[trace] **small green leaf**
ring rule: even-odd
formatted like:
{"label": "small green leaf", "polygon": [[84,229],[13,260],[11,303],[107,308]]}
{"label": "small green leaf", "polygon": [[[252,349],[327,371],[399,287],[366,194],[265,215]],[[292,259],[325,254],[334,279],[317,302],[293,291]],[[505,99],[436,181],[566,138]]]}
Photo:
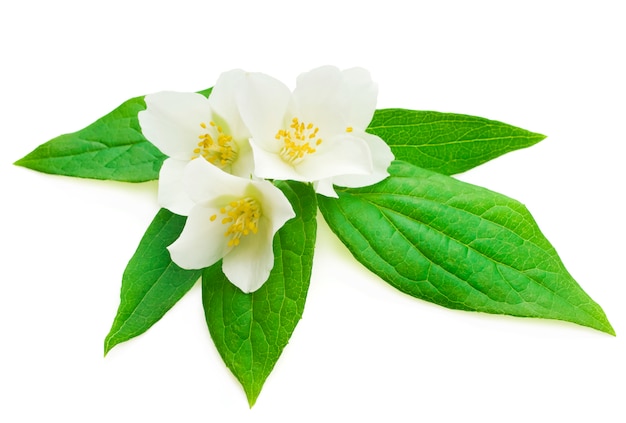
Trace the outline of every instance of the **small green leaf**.
{"label": "small green leaf", "polygon": [[105,356],[115,345],[128,340],[145,332],[160,319],[183,295],[189,291],[202,274],[202,270],[186,270],[182,269],[172,262],[166,247],[175,241],[182,231],[186,218],[172,213],[165,209],[161,209],[156,216],[144,235],[135,253],[128,264],[122,277],[121,299],[119,308],[111,329],[105,340]]}
{"label": "small green leaf", "polygon": [[361,263],[396,288],[408,294],[449,308],[519,316],[565,320],[612,334],[613,330],[600,306],[591,299],[568,273],[554,249],[541,232],[527,209],[517,201],[504,196],[404,162],[394,162],[390,168],[391,177],[378,184],[364,188],[339,191],[338,200],[319,196],[319,206],[328,224]]}
{"label": "small green leaf", "polygon": [[[87,178],[133,182],[141,182],[158,179],[159,171],[166,156],[144,137],[139,126],[137,114],[146,108],[143,96],[130,99],[108,114],[80,131],[59,136],[41,145],[21,159],[15,162],[16,165],[47,173]],[[211,93],[211,88],[199,92],[207,97]]]}
{"label": "small green leaf", "polygon": [[207,324],[212,338],[223,360],[243,386],[250,406],[254,405],[263,385],[281,354],[303,313],[311,272],[316,231],[316,199],[311,186],[295,182],[281,182],[278,186],[289,199],[297,215],[280,229],[274,239],[275,263],[268,280],[259,290],[246,295],[227,280],[221,269],[221,261],[206,270],[203,275],[203,302]]}
{"label": "small green leaf", "polygon": [[544,139],[545,136],[493,120],[459,114],[399,109],[378,109],[375,113],[367,131],[380,137],[389,144],[397,160],[402,160],[423,168],[449,175],[460,173],[470,169],[508,152],[531,146]]}

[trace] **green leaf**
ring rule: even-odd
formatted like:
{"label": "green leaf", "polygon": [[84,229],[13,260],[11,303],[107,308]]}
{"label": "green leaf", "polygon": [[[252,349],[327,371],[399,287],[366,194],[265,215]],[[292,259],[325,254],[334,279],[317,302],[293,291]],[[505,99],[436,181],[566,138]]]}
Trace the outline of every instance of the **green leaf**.
{"label": "green leaf", "polygon": [[[138,112],[146,108],[143,96],[130,99],[108,114],[80,131],[59,136],[41,145],[21,159],[15,162],[16,165],[47,173],[87,178],[133,182],[141,182],[158,179],[159,171],[166,156],[145,138],[141,132],[137,116]],[[199,92],[205,96],[209,95],[211,88]]]}
{"label": "green leaf", "polygon": [[460,173],[470,169],[508,152],[534,145],[545,138],[545,136],[503,123],[478,117],[457,114],[399,109],[381,109],[376,111],[367,131],[380,137],[389,144],[397,160],[402,160],[423,168],[449,175]]}
{"label": "green leaf", "polygon": [[311,274],[316,231],[316,199],[311,186],[295,182],[281,182],[278,186],[289,199],[297,215],[278,231],[273,244],[275,259],[274,266],[267,282],[258,290],[246,295],[227,280],[221,269],[221,261],[206,270],[203,275],[203,302],[207,324],[212,338],[223,360],[243,386],[250,406],[254,405],[263,385],[281,354],[302,315]]}
{"label": "green leaf", "polygon": [[139,182],[157,179],[160,167],[165,157],[158,149],[143,137],[137,119],[137,113],[145,108],[143,97],[137,97],[127,101],[110,113],[80,131],[59,136],[41,145],[22,159],[18,160],[15,164],[47,173],[97,179],[106,179],[130,182]]}
{"label": "green leaf", "polygon": [[175,241],[182,231],[186,218],[172,213],[165,209],[161,209],[156,216],[144,235],[135,253],[128,264],[122,277],[121,299],[119,308],[111,329],[105,340],[105,355],[116,345],[143,333],[158,321],[183,295],[189,291],[202,274],[202,270],[186,270],[182,269],[172,262],[166,247]]}
{"label": "green leaf", "polygon": [[580,287],[567,271],[552,246],[542,234],[527,209],[517,201],[483,188],[464,183],[447,176],[419,168],[403,162],[393,162],[390,168],[391,177],[378,184],[363,188],[338,191],[339,199],[318,197],[319,206],[330,227],[350,250],[357,260],[396,288],[408,294],[449,308],[510,315],[564,320],[593,328],[610,334],[614,332],[603,311]]}

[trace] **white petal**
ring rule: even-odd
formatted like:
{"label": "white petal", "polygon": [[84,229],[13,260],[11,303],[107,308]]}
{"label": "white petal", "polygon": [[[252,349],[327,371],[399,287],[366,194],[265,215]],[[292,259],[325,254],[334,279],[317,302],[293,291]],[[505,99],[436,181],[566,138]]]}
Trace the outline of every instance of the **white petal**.
{"label": "white petal", "polygon": [[139,112],[138,117],[142,132],[145,137],[165,154],[171,157],[183,160],[187,160],[191,158],[193,150],[197,145],[199,136],[202,132],[201,123],[211,120],[211,112],[208,100],[200,94],[193,93],[161,92],[145,96],[146,110]]}
{"label": "white petal", "polygon": [[264,218],[268,219],[268,223],[270,226],[272,236],[289,220],[296,216],[291,204],[281,190],[268,181],[262,180],[253,182],[254,189],[258,192],[262,203],[262,211]]}
{"label": "white petal", "polygon": [[259,228],[257,233],[242,237],[239,245],[233,248],[224,258],[222,266],[222,270],[231,283],[235,285],[245,293],[252,292],[256,290],[266,282],[273,267],[274,263],[274,258],[272,242],[273,238],[268,224],[262,220],[259,223]]}
{"label": "white petal", "polygon": [[353,174],[368,174],[372,172],[372,161],[369,148],[367,144],[363,139],[349,135],[341,135],[331,139],[325,140],[315,153],[307,155],[304,160],[295,166],[299,174],[306,178],[302,180],[315,181],[340,175]]}
{"label": "white petal", "polygon": [[240,114],[237,102],[237,92],[241,89],[246,77],[246,73],[242,70],[236,69],[221,74],[216,83],[208,99],[212,110],[222,119],[229,129],[229,133],[235,140],[242,140],[250,137],[249,131],[244,124]]}
{"label": "white petal", "polygon": [[259,73],[248,73],[242,85],[242,89],[237,92],[237,100],[242,118],[256,142],[267,150],[276,151],[280,149],[281,144],[275,137],[279,129],[283,129],[286,114],[291,97],[289,89],[281,82],[267,75]]}
{"label": "white petal", "polygon": [[342,75],[339,69],[333,66],[323,66],[298,75],[296,87],[293,94],[295,104],[301,110],[306,111],[306,108],[316,108],[326,105],[329,101],[333,101],[342,82]]}
{"label": "white petal", "polygon": [[184,269],[201,269],[210,266],[215,263],[227,253],[230,247],[227,246],[228,238],[224,236],[225,228],[219,218],[212,222],[210,219],[212,215],[219,214],[219,209],[210,207],[205,207],[197,205],[191,211],[181,234],[177,240],[168,247],[172,261]]}
{"label": "white petal", "polygon": [[345,130],[347,126],[346,115],[348,105],[342,91],[342,75],[338,68],[331,66],[324,66],[300,75],[297,80],[297,85],[293,95],[296,117],[306,124],[311,123],[320,128],[320,134],[322,138]]}
{"label": "white petal", "polygon": [[371,79],[369,72],[361,68],[353,68],[342,71],[343,83],[343,90],[347,99],[347,110],[349,114],[347,115],[348,125],[358,129],[365,130],[371,121],[376,108],[377,96],[378,91],[377,86]]}
{"label": "white petal", "polygon": [[179,215],[187,216],[195,203],[189,197],[183,186],[183,179],[185,167],[190,163],[188,161],[169,158],[164,161],[160,171],[158,186],[158,201],[159,205]]}
{"label": "white petal", "polygon": [[232,249],[224,258],[223,265],[223,270],[229,280],[244,292],[252,292],[258,289],[267,279],[274,264],[273,245],[273,239],[277,231],[289,220],[295,216],[292,206],[281,190],[268,181],[263,180],[251,182],[250,194],[261,202],[261,217],[258,224],[258,233],[240,237],[240,244]]}
{"label": "white petal", "polygon": [[363,132],[360,136],[368,143],[371,152],[373,167],[372,173],[367,175],[344,175],[333,178],[333,184],[346,187],[359,187],[372,185],[386,178],[389,174],[387,170],[389,166],[394,159],[393,153],[387,143],[377,136]]}
{"label": "white petal", "polygon": [[192,160],[186,167],[183,179],[184,188],[190,198],[197,204],[209,204],[213,205],[226,203],[233,199],[238,199],[245,196],[246,189],[251,181],[234,176],[223,171],[208,162],[202,158]]}
{"label": "white petal", "polygon": [[253,175],[254,171],[254,161],[252,149],[248,140],[246,139],[237,143],[238,150],[238,156],[236,160],[232,163],[231,168],[229,173],[233,175],[248,179]]}
{"label": "white petal", "polygon": [[338,198],[338,196],[333,187],[333,178],[328,178],[317,181],[315,184],[315,189],[316,193],[323,195],[327,197]]}
{"label": "white petal", "polygon": [[250,144],[252,148],[254,157],[254,173],[257,177],[262,178],[285,180],[307,181],[306,176],[300,175],[292,165],[280,158],[278,152],[269,152],[256,143],[256,139],[251,139]]}

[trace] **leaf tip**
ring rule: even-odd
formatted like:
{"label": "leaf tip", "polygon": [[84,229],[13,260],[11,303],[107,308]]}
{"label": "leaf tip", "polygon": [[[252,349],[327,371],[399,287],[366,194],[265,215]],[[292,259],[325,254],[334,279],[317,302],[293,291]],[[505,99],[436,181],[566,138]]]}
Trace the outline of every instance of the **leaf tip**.
{"label": "leaf tip", "polygon": [[596,304],[600,312],[596,314],[596,322],[589,326],[594,329],[598,330],[607,334],[615,337],[616,333],[613,327],[609,321],[605,313],[600,307],[596,302]]}
{"label": "leaf tip", "polygon": [[25,162],[27,161],[25,159],[29,156],[25,156],[19,159],[14,162],[13,161],[13,166],[14,165],[22,167],[28,167]]}
{"label": "leaf tip", "polygon": [[104,357],[106,357],[109,352],[118,344],[114,342],[111,342],[111,340],[109,336],[108,335],[105,339],[104,344]]}
{"label": "leaf tip", "polygon": [[255,404],[259,394],[258,391],[255,395],[255,393],[250,393],[246,392],[247,400],[248,400],[249,408],[252,409]]}
{"label": "leaf tip", "polygon": [[606,327],[603,331],[608,334],[615,337],[617,336],[615,331],[611,324],[610,324],[607,319],[606,323]]}
{"label": "leaf tip", "polygon": [[574,322],[591,328],[607,334],[615,337],[616,333],[614,329],[606,316],[601,309],[601,315],[596,317],[596,320],[593,322],[581,323],[583,322]]}
{"label": "leaf tip", "polygon": [[237,379],[238,379],[242,386],[248,402],[249,408],[252,409],[256,402],[260,393],[265,380],[263,377],[261,382],[260,387],[250,380],[245,380],[240,378],[236,375]]}

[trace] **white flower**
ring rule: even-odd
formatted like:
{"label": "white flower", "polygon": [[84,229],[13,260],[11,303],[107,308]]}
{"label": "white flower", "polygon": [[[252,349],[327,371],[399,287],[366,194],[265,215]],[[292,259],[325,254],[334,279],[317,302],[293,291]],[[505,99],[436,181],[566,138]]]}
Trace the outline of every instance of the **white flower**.
{"label": "white flower", "polygon": [[276,79],[260,73],[248,73],[237,96],[241,115],[252,136],[250,142],[254,153],[255,175],[266,178],[315,182],[317,192],[329,196],[336,196],[332,184],[353,187],[370,185],[388,177],[387,169],[393,157],[389,146],[378,137],[365,132],[375,110],[377,88],[366,70],[358,68],[341,71],[335,67],[325,66],[298,76],[296,88],[292,94],[287,87]]}
{"label": "white flower", "polygon": [[287,221],[295,216],[292,206],[282,192],[268,181],[245,179],[228,174],[202,159],[196,159],[187,165],[184,173],[183,184],[186,192],[193,204],[183,230],[179,238],[168,247],[173,262],[185,269],[201,269],[212,265],[223,258],[222,269],[227,278],[244,292],[252,292],[258,289],[268,278],[274,263],[273,244],[273,236]]}
{"label": "white flower", "polygon": [[193,204],[181,188],[182,180],[185,166],[194,158],[201,157],[228,173],[249,178],[253,169],[253,159],[248,140],[250,135],[242,121],[236,103],[236,90],[244,79],[245,73],[239,69],[221,74],[208,99],[201,94],[193,93],[162,92],[145,96],[146,110],[139,112],[138,117],[143,135],[168,157],[164,162],[160,171],[158,196],[160,205],[177,214],[186,215]]}

